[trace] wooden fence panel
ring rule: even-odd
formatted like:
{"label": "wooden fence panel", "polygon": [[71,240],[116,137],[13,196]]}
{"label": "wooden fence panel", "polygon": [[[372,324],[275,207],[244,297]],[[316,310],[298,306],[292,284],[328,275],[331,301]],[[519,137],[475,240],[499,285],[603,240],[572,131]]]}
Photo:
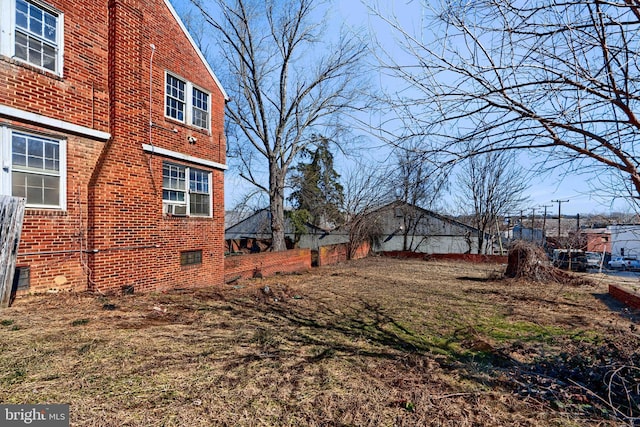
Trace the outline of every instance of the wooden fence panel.
{"label": "wooden fence panel", "polygon": [[18,249],[21,234],[25,205],[25,199],[6,196],[0,196],[0,308],[4,308],[8,306],[10,301]]}

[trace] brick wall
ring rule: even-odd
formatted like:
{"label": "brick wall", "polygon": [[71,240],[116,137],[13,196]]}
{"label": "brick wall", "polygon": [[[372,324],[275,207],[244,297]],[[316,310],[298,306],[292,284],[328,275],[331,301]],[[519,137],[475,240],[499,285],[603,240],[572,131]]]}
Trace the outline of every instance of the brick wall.
{"label": "brick wall", "polygon": [[606,252],[611,253],[611,234],[605,231],[601,233],[589,232],[587,234],[587,250],[589,251],[603,253],[601,252]]}
{"label": "brick wall", "polygon": [[[67,207],[66,211],[26,209],[18,261],[18,266],[30,266],[32,292],[41,292],[51,288],[79,290],[119,291],[122,286],[134,286],[136,291],[177,287],[221,284],[224,277],[224,179],[222,170],[204,166],[195,166],[212,174],[213,209],[211,218],[170,218],[162,215],[162,157],[143,151],[142,143],[190,156],[224,164],[226,148],[223,134],[224,96],[162,0],[46,0],[64,13],[64,74],[60,77],[5,57],[0,57],[0,87],[4,87],[0,103],[14,108],[111,134],[109,142],[1,116],[0,123],[67,140]],[[166,70],[211,93],[211,130],[203,130],[164,117],[164,88]],[[180,253],[186,250],[202,250],[202,264],[185,267],[180,265]],[[188,162],[172,159],[172,162],[194,167]],[[196,143],[189,143],[188,136],[196,137]],[[152,60],[152,42],[156,48]]]}
{"label": "brick wall", "polygon": [[635,292],[631,290],[614,284],[610,284],[608,292],[612,297],[628,306],[636,309],[640,309],[640,296]]}
{"label": "brick wall", "polygon": [[[104,132],[108,131],[108,117],[107,68],[108,46],[107,39],[108,25],[106,2],[96,1],[47,0],[47,2],[63,12],[65,17],[64,69],[61,77],[13,59],[0,56],[0,85],[2,89],[1,104],[12,108]],[[0,117],[0,123],[22,131],[39,133],[49,137],[66,139],[67,157],[67,207],[66,211],[27,209],[25,213],[17,266],[30,268],[32,290],[41,291],[52,289],[86,289],[86,274],[87,254],[82,252],[86,245],[88,217],[88,181],[105,141],[45,127],[11,117]]]}
{"label": "brick wall", "polygon": [[311,253],[310,249],[294,249],[292,250],[277,252],[268,252],[253,254],[231,256],[227,256],[224,263],[225,275],[225,281],[231,281],[240,278],[251,278],[258,272],[263,276],[270,276],[279,273],[289,273],[309,270],[311,267]]}
{"label": "brick wall", "polygon": [[344,262],[350,259],[358,259],[365,258],[370,252],[370,243],[364,243],[355,250],[353,256],[349,257],[349,244],[340,244],[324,246],[319,247],[318,254],[318,265],[321,266],[336,264],[340,262]]}
{"label": "brick wall", "polygon": [[[142,143],[202,159],[225,163],[225,149],[222,134],[224,99],[210,75],[205,70],[196,53],[161,0],[145,2],[112,0],[110,4],[110,89],[111,105],[110,118],[112,138],[92,179],[93,199],[91,233],[91,245],[96,251],[91,257],[91,266],[94,276],[92,288],[102,291],[118,290],[122,286],[132,286],[141,291],[170,287],[198,286],[221,284],[223,279],[224,229],[224,202],[223,171],[208,168],[212,175],[211,189],[214,200],[212,218],[165,217],[162,213],[162,163],[166,158],[142,151]],[[166,70],[211,91],[213,120],[210,132],[164,117],[164,84]],[[185,267],[180,267],[180,251],[202,250],[202,264]],[[154,126],[149,126],[149,105]],[[188,136],[196,136],[196,144],[188,141]],[[192,166],[187,163],[170,159],[174,163]],[[153,81],[148,80],[151,66]],[[153,89],[149,101],[149,84]],[[157,48],[152,52],[151,43]]]}

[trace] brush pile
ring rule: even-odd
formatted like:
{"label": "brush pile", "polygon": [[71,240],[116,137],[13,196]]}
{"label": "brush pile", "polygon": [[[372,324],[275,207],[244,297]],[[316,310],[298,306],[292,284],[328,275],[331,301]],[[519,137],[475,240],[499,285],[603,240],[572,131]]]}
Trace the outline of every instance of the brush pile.
{"label": "brush pile", "polygon": [[555,282],[577,286],[593,284],[589,280],[581,278],[572,274],[559,269],[552,265],[544,251],[538,246],[530,242],[522,241],[516,241],[511,247],[508,254],[508,263],[505,275],[508,278],[522,279],[534,282]]}

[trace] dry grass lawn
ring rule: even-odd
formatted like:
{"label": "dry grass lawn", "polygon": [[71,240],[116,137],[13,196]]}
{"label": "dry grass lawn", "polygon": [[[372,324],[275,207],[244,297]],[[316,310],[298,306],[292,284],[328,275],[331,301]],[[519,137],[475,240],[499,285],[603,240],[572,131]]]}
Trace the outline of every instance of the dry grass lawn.
{"label": "dry grass lawn", "polygon": [[245,281],[213,288],[116,297],[75,294],[35,296],[18,300],[11,308],[0,311],[0,401],[7,403],[70,403],[72,426],[512,426],[632,425],[640,415],[638,385],[640,381],[636,316],[607,296],[606,283],[598,280],[592,287],[501,280],[504,266],[371,258],[300,274]]}

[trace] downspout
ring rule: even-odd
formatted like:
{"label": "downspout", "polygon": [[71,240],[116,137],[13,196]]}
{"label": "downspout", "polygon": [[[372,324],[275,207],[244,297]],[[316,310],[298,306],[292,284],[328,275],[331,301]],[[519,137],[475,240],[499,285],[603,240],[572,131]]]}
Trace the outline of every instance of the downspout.
{"label": "downspout", "polygon": [[155,194],[157,190],[154,177],[153,168],[152,162],[154,153],[154,148],[152,134],[153,121],[152,120],[152,110],[153,80],[153,60],[156,48],[154,44],[150,44],[151,52],[149,66],[149,100],[148,98],[149,106],[149,122],[148,126],[149,132],[149,144],[152,148],[148,161],[148,165],[150,173],[152,186]]}

